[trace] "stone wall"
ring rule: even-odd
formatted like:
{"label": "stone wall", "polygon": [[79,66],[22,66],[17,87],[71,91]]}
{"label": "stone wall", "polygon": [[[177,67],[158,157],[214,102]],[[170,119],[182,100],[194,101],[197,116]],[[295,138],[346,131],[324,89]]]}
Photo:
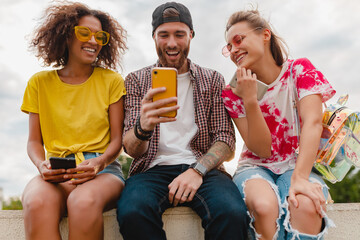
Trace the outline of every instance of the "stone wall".
{"label": "stone wall", "polygon": [[[197,240],[204,239],[204,235],[200,219],[190,208],[184,207],[169,208],[163,215],[164,227],[168,240]],[[336,228],[331,228],[325,238],[325,240],[355,240],[360,239],[360,203],[354,203],[350,204],[331,204],[327,206],[328,214],[330,218],[334,221],[337,226]],[[25,239],[24,234],[24,229],[22,211],[18,210],[0,210],[0,240],[18,240]],[[115,210],[112,210],[104,213],[105,234],[104,239],[107,240],[123,240],[118,230]],[[60,229],[64,240],[67,240],[68,229],[67,226],[67,220],[65,217],[60,224]]]}

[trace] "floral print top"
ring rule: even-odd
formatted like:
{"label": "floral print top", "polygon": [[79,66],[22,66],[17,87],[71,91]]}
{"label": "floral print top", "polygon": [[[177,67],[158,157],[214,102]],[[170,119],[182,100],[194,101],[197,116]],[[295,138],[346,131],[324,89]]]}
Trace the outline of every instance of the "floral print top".
{"label": "floral print top", "polygon": [[[238,167],[246,165],[251,166],[262,166],[267,168],[277,174],[281,174],[290,169],[294,169],[296,160],[295,150],[298,145],[298,138],[295,126],[295,115],[292,100],[292,96],[294,91],[293,86],[296,86],[299,101],[306,96],[313,94],[321,94],[323,103],[329,100],[335,93],[335,91],[320,71],[315,68],[309,60],[305,58],[294,60],[289,60],[284,63],[280,74],[276,80],[270,84],[268,89],[263,98],[259,102],[260,109],[271,133],[272,139],[272,156],[268,158],[261,158],[251,151],[244,145],[239,161]],[[225,89],[222,93],[222,97],[226,108],[232,118],[239,118],[246,117],[246,114],[242,99],[236,95],[230,90]],[[290,70],[292,61],[294,61],[292,73],[293,82],[290,82]]]}

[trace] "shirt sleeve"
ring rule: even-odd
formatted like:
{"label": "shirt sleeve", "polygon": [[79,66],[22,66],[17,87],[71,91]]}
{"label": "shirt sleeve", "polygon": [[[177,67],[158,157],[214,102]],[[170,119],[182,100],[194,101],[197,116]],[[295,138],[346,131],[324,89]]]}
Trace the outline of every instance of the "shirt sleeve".
{"label": "shirt sleeve", "polygon": [[30,79],[27,84],[23,98],[23,101],[21,107],[21,111],[25,112],[26,113],[32,112],[33,113],[39,113],[38,96],[38,85],[37,76],[35,73]]}
{"label": "shirt sleeve", "polygon": [[222,94],[222,90],[225,86],[224,80],[223,76],[216,72],[214,73],[215,82],[213,92],[213,96],[212,100],[213,102],[212,107],[213,105],[212,113],[210,117],[211,126],[210,127],[210,132],[213,137],[212,139],[212,143],[219,142],[217,141],[225,142],[230,148],[233,152],[235,149],[235,134],[233,126],[231,120],[229,116],[226,112],[222,99],[221,94]]}
{"label": "shirt sleeve", "polygon": [[120,74],[116,73],[115,76],[112,86],[110,90],[110,104],[111,104],[115,103],[121,99],[121,97],[125,95],[126,93],[126,89],[124,84],[124,80]]}
{"label": "shirt sleeve", "polygon": [[297,59],[293,67],[295,76],[296,85],[298,93],[299,100],[306,96],[314,94],[320,94],[322,97],[322,101],[325,102],[335,95],[336,91],[332,87],[328,81],[320,71],[316,69],[310,61],[307,58]]}
{"label": "shirt sleeve", "polygon": [[138,114],[140,113],[141,104],[141,100],[142,98],[140,89],[137,77],[134,73],[130,73],[126,78],[125,83],[125,88],[127,89],[127,93],[125,99],[125,105],[124,103],[125,109],[124,131],[125,136],[126,132],[133,128],[134,125]]}
{"label": "shirt sleeve", "polygon": [[223,89],[221,96],[226,109],[229,114],[231,118],[241,118],[246,117],[244,106],[242,99],[236,95],[230,90],[225,89],[224,91]]}

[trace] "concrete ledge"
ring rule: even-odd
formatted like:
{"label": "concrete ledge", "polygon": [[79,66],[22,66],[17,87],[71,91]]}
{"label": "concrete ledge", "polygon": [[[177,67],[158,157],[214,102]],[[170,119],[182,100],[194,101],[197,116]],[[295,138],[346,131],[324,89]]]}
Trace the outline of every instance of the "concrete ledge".
{"label": "concrete ledge", "polygon": [[[164,227],[168,240],[197,240],[204,239],[204,234],[201,225],[201,221],[194,211],[186,207],[169,208],[163,215]],[[325,237],[326,240],[343,240],[360,239],[360,203],[352,203],[350,204],[331,204],[327,206],[329,216],[335,223],[338,227],[330,229],[328,234]],[[22,211],[16,210],[0,210],[0,240],[18,240],[25,239],[24,234],[24,228]],[[112,210],[104,213],[105,234],[104,239],[109,240],[123,240],[118,230],[115,210]],[[64,240],[68,239],[67,217],[61,221],[60,227],[61,233]]]}
{"label": "concrete ledge", "polygon": [[329,218],[333,220],[337,227],[329,229],[329,233],[325,237],[326,240],[353,240],[360,239],[360,203],[352,203],[342,204],[339,203],[335,204],[328,204],[327,209]]}
{"label": "concrete ledge", "polygon": [[191,240],[204,239],[204,231],[201,225],[201,220],[199,216],[190,208],[186,207],[176,207],[174,208],[167,209],[164,213],[162,218],[164,223],[164,228],[166,233],[167,239],[172,240]]}

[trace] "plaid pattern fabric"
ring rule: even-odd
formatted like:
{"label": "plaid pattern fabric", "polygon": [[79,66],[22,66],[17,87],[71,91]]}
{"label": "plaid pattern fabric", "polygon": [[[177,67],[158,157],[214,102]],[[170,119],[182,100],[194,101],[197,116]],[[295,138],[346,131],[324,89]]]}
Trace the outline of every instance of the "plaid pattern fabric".
{"label": "plaid pattern fabric", "polygon": [[[188,60],[190,64],[190,77],[193,88],[193,101],[195,105],[195,121],[199,130],[191,141],[189,146],[197,159],[207,152],[214,143],[220,141],[224,142],[229,145],[230,149],[234,151],[235,147],[235,135],[233,126],[230,118],[225,109],[221,96],[221,92],[225,85],[223,76],[214,70],[203,68],[195,64]],[[146,93],[151,87],[151,71],[153,67],[159,67],[158,63],[131,73],[126,77],[125,84],[127,93],[125,97],[125,108],[124,135],[128,131],[133,129],[138,115],[140,114],[141,102]],[[133,159],[129,172],[130,176],[140,172],[146,171],[156,155],[159,144],[159,125],[155,127],[153,136],[150,140],[148,150],[141,157]]]}

